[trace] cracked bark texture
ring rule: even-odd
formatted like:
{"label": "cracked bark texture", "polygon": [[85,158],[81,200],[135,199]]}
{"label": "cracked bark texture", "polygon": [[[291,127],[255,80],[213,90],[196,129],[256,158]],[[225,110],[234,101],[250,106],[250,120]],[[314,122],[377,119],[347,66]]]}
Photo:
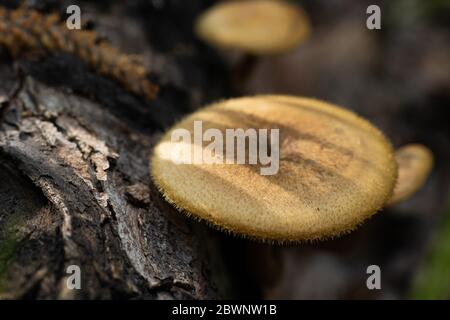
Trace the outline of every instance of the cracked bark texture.
{"label": "cracked bark texture", "polygon": [[[163,201],[150,179],[148,162],[152,147],[165,128],[185,113],[205,102],[226,95],[225,72],[216,58],[207,48],[196,42],[192,35],[186,36],[186,27],[206,3],[200,1],[161,1],[156,8],[150,1],[135,1],[123,6],[114,2],[79,2],[81,7],[95,23],[98,30],[124,51],[144,54],[144,61],[162,87],[160,96],[150,105],[131,95],[114,82],[93,73],[75,57],[63,54],[55,54],[47,57],[12,60],[5,50],[1,50],[0,63],[0,298],[43,298],[86,299],[101,298],[199,299],[226,297],[229,293],[227,273],[220,258],[219,240],[216,233],[203,226],[185,218]],[[66,268],[71,265],[79,265],[82,272],[82,290],[68,290]],[[64,9],[64,1],[41,1],[38,8],[47,10],[46,5]],[[184,11],[185,15],[177,24],[171,24],[171,17],[179,17]],[[150,24],[145,22],[142,11],[152,19]],[[174,39],[158,42],[165,35]],[[167,29],[153,28],[159,22]],[[0,2],[9,5],[15,1]],[[184,40],[175,39],[179,34]]]}

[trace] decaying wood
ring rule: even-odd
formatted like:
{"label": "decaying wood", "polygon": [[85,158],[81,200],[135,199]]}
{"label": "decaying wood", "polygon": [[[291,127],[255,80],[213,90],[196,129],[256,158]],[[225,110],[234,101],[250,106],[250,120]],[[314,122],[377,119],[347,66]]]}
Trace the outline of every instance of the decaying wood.
{"label": "decaying wood", "polygon": [[[172,85],[166,81],[157,100],[150,104],[130,94],[113,82],[92,72],[80,61],[71,55],[57,54],[47,58],[14,60],[3,53],[0,59],[0,298],[218,298],[226,295],[226,273],[222,271],[216,236],[206,227],[189,221],[164,202],[151,182],[148,161],[152,147],[164,129],[195,103],[204,101],[209,93],[195,81],[180,78],[178,85]],[[68,275],[65,270],[71,265],[79,265],[82,272],[82,290],[69,290],[66,285]],[[202,74],[202,53],[196,53],[200,57],[186,62],[181,66]]]}

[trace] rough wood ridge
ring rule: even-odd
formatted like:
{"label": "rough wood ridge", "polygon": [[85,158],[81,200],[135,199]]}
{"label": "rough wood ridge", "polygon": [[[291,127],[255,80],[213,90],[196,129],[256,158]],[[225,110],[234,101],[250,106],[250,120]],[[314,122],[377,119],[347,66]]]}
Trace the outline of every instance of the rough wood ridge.
{"label": "rough wood ridge", "polygon": [[100,41],[95,32],[87,30],[70,30],[60,20],[58,14],[43,14],[35,10],[22,7],[12,10],[0,7],[0,44],[6,47],[14,57],[21,55],[45,55],[54,52],[66,52],[75,55],[90,66],[97,73],[113,78],[129,91],[150,101],[154,99],[158,91],[158,87],[147,78],[147,70],[137,61],[131,57],[123,54],[104,40]]}

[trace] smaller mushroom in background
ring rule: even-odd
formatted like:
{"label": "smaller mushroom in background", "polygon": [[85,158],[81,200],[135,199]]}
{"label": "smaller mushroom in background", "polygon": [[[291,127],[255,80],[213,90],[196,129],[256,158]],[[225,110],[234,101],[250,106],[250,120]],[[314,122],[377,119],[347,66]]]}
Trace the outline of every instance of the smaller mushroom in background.
{"label": "smaller mushroom in background", "polygon": [[426,147],[419,144],[409,144],[400,148],[396,151],[395,156],[399,169],[397,181],[392,198],[389,200],[388,205],[391,206],[408,199],[414,195],[423,185],[426,181],[431,172],[433,165],[433,153]]}
{"label": "smaller mushroom in background", "polygon": [[286,1],[274,0],[234,0],[218,3],[204,12],[197,20],[195,26],[195,32],[198,37],[214,47],[221,49],[230,49],[244,54],[237,64],[235,78],[239,85],[246,79],[253,69],[258,56],[280,54],[288,52],[294,49],[307,38],[310,33],[310,24],[309,19],[302,8]]}
{"label": "smaller mushroom in background", "polygon": [[295,48],[308,36],[310,28],[308,18],[300,7],[283,1],[267,0],[249,0],[245,1],[236,1],[222,2],[209,9],[198,18],[195,29],[198,36],[208,43],[219,48],[237,49],[256,55],[277,54],[286,52]]}

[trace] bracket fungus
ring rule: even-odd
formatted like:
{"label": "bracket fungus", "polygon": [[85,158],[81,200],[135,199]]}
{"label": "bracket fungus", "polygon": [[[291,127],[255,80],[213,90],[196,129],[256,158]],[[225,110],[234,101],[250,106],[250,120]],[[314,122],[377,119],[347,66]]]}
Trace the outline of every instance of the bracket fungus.
{"label": "bracket fungus", "polygon": [[237,49],[250,54],[259,55],[282,53],[291,50],[300,44],[309,34],[310,27],[308,18],[300,7],[284,1],[268,0],[234,0],[218,3],[209,9],[197,19],[195,27],[196,34],[202,39],[215,47],[229,49]]}
{"label": "bracket fungus", "polygon": [[430,174],[433,166],[433,153],[426,147],[419,144],[409,144],[398,149],[395,154],[396,160],[398,164],[398,179],[395,187],[393,196],[389,201],[388,205],[394,205],[407,199],[414,195],[422,186],[425,182]]}
{"label": "bracket fungus", "polygon": [[[182,212],[211,224],[220,229],[249,238],[283,243],[327,238],[349,232],[375,213],[391,198],[397,176],[397,165],[391,145],[381,132],[368,122],[352,112],[325,102],[306,98],[272,95],[232,99],[212,104],[184,118],[164,135],[154,149],[151,160],[151,169],[153,180],[165,198]],[[239,128],[246,133],[253,128],[279,131],[279,144],[270,150],[271,154],[279,152],[279,170],[274,175],[262,175],[260,170],[263,165],[260,161],[256,164],[245,163],[228,164],[223,148],[210,148],[231,128]],[[178,128],[193,135],[195,121],[201,121],[205,130],[212,129],[213,136],[205,131],[203,140],[194,139],[191,143],[173,137],[172,133]],[[199,151],[206,157],[215,157],[215,163],[196,161],[189,163],[179,161],[180,151],[188,152],[192,156]],[[249,137],[243,139],[247,161],[251,155]],[[235,137],[228,143],[239,146]]]}

